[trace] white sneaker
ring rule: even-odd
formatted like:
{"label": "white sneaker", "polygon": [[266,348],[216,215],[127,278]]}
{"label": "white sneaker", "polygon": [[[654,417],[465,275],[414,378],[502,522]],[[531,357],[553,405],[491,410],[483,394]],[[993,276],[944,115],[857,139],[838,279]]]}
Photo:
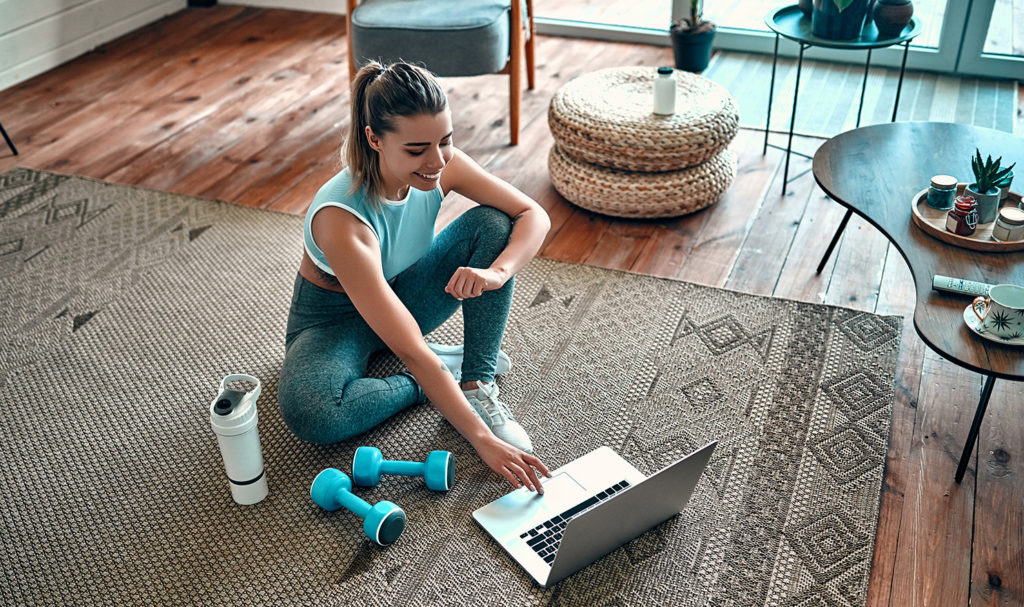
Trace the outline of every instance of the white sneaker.
{"label": "white sneaker", "polygon": [[495,383],[486,384],[482,382],[477,382],[478,388],[471,390],[463,390],[464,394],[472,408],[498,438],[515,447],[527,453],[533,453],[532,442],[523,427],[515,420],[505,404],[498,400],[499,389]]}
{"label": "white sneaker", "polygon": [[[461,371],[464,353],[464,345],[460,344],[454,346],[438,344],[427,342],[428,347],[437,355],[447,367],[457,382],[461,381]],[[511,362],[509,356],[503,351],[499,351],[496,366],[495,375],[502,375],[508,372],[511,368]]]}

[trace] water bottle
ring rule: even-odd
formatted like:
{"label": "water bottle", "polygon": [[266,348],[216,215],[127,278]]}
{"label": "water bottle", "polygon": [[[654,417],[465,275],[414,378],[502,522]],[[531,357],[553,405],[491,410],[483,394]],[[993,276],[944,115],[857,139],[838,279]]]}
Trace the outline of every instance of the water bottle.
{"label": "water bottle", "polygon": [[[216,434],[223,459],[232,497],[236,503],[243,505],[256,504],[266,497],[268,489],[257,426],[258,417],[256,403],[262,387],[259,380],[249,375],[234,374],[227,376],[222,380],[219,393],[210,406],[211,426]],[[248,392],[229,389],[227,384],[238,381],[245,381],[255,384],[255,388]]]}
{"label": "water bottle", "polygon": [[659,67],[657,71],[658,75],[654,82],[654,114],[661,115],[673,115],[675,112],[676,88],[676,81],[673,68],[669,67]]}

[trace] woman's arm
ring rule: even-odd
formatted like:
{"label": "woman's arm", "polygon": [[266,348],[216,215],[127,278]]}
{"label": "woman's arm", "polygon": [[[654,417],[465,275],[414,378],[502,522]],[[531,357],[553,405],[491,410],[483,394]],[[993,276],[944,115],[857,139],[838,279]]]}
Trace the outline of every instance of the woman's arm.
{"label": "woman's arm", "polygon": [[446,290],[456,298],[476,297],[487,291],[500,288],[535,256],[539,250],[550,227],[550,221],[546,212],[538,203],[508,183],[487,172],[461,150],[455,148],[453,156],[442,173],[441,184],[443,192],[454,191],[480,204],[497,208],[514,220],[513,229],[506,247],[488,269],[460,268],[452,277]]}
{"label": "woman's arm", "polygon": [[511,446],[497,438],[473,411],[454,379],[437,356],[427,347],[415,319],[384,279],[378,240],[372,230],[347,211],[336,207],[326,207],[315,214],[312,227],[314,237],[343,288],[364,320],[384,342],[408,367],[429,399],[439,411],[472,445],[486,464],[516,487],[524,485],[533,490],[542,490],[533,466],[547,475],[547,469],[540,460]]}

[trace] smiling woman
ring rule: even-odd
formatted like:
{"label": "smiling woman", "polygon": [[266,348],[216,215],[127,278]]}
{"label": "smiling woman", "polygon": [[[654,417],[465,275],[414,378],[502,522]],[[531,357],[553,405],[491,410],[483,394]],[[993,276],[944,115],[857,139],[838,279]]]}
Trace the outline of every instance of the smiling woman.
{"label": "smiling woman", "polygon": [[[402,63],[386,66],[372,62],[362,68],[353,81],[351,120],[344,151],[347,167],[320,188],[306,214],[303,256],[294,288],[287,328],[285,361],[278,386],[282,418],[301,439],[329,444],[363,433],[406,407],[429,400],[472,445],[485,463],[514,486],[542,490],[537,473],[549,473],[543,463],[532,454],[532,441],[499,398],[494,376],[509,370],[511,362],[500,349],[508,316],[515,274],[535,256],[551,224],[544,210],[525,194],[490,174],[454,146],[452,120],[447,100],[435,77],[423,69]],[[427,344],[423,338],[462,307],[465,345],[456,347]],[[443,198],[451,190],[479,203],[434,237],[434,226]],[[370,355],[389,348],[408,366],[410,372],[384,378],[366,378]]]}

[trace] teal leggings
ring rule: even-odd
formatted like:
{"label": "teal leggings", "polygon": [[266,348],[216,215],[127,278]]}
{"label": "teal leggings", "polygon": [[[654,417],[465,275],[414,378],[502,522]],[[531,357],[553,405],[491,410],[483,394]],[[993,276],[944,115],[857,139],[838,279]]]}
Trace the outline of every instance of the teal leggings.
{"label": "teal leggings", "polygon": [[[362,318],[346,294],[323,289],[297,275],[287,324],[286,351],[278,389],[280,410],[286,425],[301,439],[326,445],[363,433],[404,408],[426,400],[416,381],[407,373],[384,378],[365,378],[371,355],[387,347]],[[415,318],[424,336],[442,324],[462,305],[464,320],[464,357],[461,381],[493,381],[514,287],[512,279],[501,288],[461,302],[443,291],[458,266],[488,268],[506,246],[512,225],[509,217],[493,207],[479,206],[461,215],[438,235],[426,255],[391,281],[393,290]]]}

